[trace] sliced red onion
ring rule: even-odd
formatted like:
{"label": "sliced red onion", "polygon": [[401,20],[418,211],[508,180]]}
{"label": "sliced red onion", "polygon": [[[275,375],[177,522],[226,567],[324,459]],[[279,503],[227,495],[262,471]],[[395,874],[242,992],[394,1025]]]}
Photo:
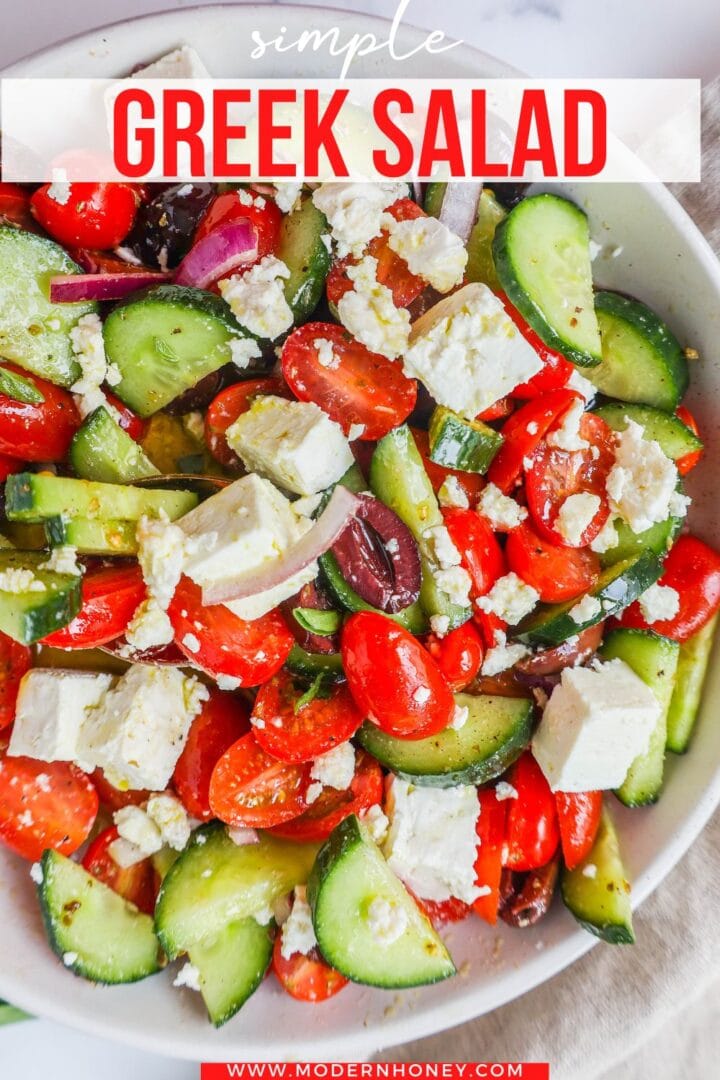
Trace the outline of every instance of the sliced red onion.
{"label": "sliced red onion", "polygon": [[230,273],[241,265],[253,262],[258,256],[258,239],[255,227],[248,218],[240,218],[233,222],[214,229],[195,244],[181,262],[175,274],[175,284],[203,289],[208,287],[214,282]]}
{"label": "sliced red onion", "polygon": [[423,205],[423,186],[421,182],[417,181],[412,181],[412,187],[414,200],[421,206]]}
{"label": "sliced red onion", "polygon": [[308,532],[282,556],[270,562],[267,568],[252,576],[243,575],[235,581],[222,581],[203,589],[202,598],[204,606],[243,599],[263,593],[280,585],[299,574],[329,549],[333,545],[357,511],[359,504],[358,496],[339,484],[334,490],[326,508]]}
{"label": "sliced red onion", "polygon": [[464,241],[468,241],[477,217],[478,206],[483,187],[482,183],[472,182],[451,181],[447,183],[439,216],[439,220],[449,229]]}
{"label": "sliced red onion", "polygon": [[54,303],[71,303],[92,300],[98,301],[122,299],[133,292],[151,285],[156,285],[169,279],[163,272],[143,271],[130,272],[58,275],[51,278],[50,285],[50,300]]}

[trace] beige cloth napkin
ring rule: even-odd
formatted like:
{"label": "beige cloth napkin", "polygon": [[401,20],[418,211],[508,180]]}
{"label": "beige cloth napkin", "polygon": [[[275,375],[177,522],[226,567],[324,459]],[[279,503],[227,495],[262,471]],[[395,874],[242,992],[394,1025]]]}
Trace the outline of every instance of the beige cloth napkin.
{"label": "beige cloth napkin", "polygon": [[[692,1080],[720,1075],[720,815],[719,811],[682,861],[636,914],[637,936],[642,945],[627,949],[598,946],[574,965],[534,991],[484,1017],[442,1034],[377,1055],[383,1061],[550,1061],[552,1080]],[[720,82],[719,78],[704,90],[703,184],[677,185],[674,191],[715,249],[720,254]]]}

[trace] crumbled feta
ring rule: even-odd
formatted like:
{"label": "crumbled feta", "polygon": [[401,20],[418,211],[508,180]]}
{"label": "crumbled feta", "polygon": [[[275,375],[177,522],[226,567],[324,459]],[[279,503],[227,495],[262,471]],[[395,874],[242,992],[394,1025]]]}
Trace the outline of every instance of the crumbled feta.
{"label": "crumbled feta", "polygon": [[112,685],[112,677],[106,674],[55,669],[33,668],[21,679],[15,710],[15,719],[7,754],[14,756],[25,756],[44,761],[78,761],[81,730],[91,711],[96,709]]}
{"label": "crumbled feta", "polygon": [[144,516],[140,518],[136,532],[138,547],[138,559],[148,591],[164,610],[172,598],[183,571],[183,564],[188,552],[187,538],[182,528],[174,522],[170,522],[165,512],[161,511],[160,515],[157,519]]}
{"label": "crumbled feta", "polygon": [[421,705],[425,704],[431,697],[431,692],[429,688],[424,686],[417,687],[412,696],[414,701],[418,704]]}
{"label": "crumbled feta", "polygon": [[468,259],[468,253],[461,239],[436,218],[429,216],[389,222],[389,248],[405,261],[411,273],[422,277],[439,292],[446,293],[462,281]]}
{"label": "crumbled feta", "polygon": [[297,953],[307,955],[316,947],[317,941],[313,927],[311,911],[306,898],[306,891],[304,886],[296,886],[292,908],[289,916],[281,930],[281,954],[284,960],[289,960]]}
{"label": "crumbled feta", "polygon": [[275,202],[279,209],[284,213],[289,213],[293,211],[299,199],[302,189],[302,182],[298,181],[276,181],[274,185],[275,189]]}
{"label": "crumbled feta", "polygon": [[51,550],[50,557],[44,562],[40,564],[39,568],[57,573],[78,576],[82,575],[84,569],[77,562],[77,548],[71,545],[59,545]]}
{"label": "crumbled feta", "polygon": [[352,743],[348,741],[337,746],[314,760],[310,772],[310,778],[326,786],[341,790],[346,790],[352,782],[355,770],[355,751]]}
{"label": "crumbled feta", "polygon": [[454,475],[450,474],[444,480],[438,492],[438,501],[442,507],[446,507],[469,508],[469,503],[468,496],[459,481]]}
{"label": "crumbled feta", "polygon": [[597,392],[596,387],[575,368],[566,384],[567,388],[579,393],[584,399],[586,403],[592,400],[595,396]]}
{"label": "crumbled feta", "polygon": [[71,194],[71,184],[65,180],[54,179],[47,189],[47,196],[53,201],[62,206],[66,206],[70,200]]}
{"label": "crumbled feta", "polygon": [[0,573],[0,591],[15,594],[30,592],[46,592],[46,584],[37,578],[31,569],[16,567],[10,567]]}
{"label": "crumbled feta", "polygon": [[456,546],[453,542],[446,525],[435,525],[425,530],[423,537],[428,543],[433,556],[441,568],[445,570],[457,566],[461,563],[461,556]]}
{"label": "crumbled feta", "polygon": [[41,885],[44,880],[44,876],[41,864],[38,862],[34,862],[30,868],[30,876],[33,882],[37,885]]}
{"label": "crumbled feta", "polygon": [[322,793],[323,789],[323,785],[318,782],[313,782],[308,787],[305,796],[305,801],[307,805],[310,805],[316,801]]}
{"label": "crumbled feta", "polygon": [[592,551],[601,554],[618,545],[618,536],[615,522],[615,518],[612,514],[607,520],[603,527],[589,545]]}
{"label": "crumbled feta", "polygon": [[353,442],[361,438],[365,433],[366,425],[362,424],[351,424],[347,436],[349,442]]}
{"label": "crumbled feta", "polygon": [[468,720],[469,716],[469,708],[466,706],[461,706],[456,704],[454,710],[449,726],[452,730],[459,731],[464,727]]}
{"label": "crumbled feta", "polygon": [[657,441],[643,438],[643,427],[627,417],[627,427],[616,435],[615,462],[607,478],[606,486],[612,511],[622,518],[635,533],[642,532],[656,523],[666,520],[670,513],[670,504],[678,482],[678,474],[674,462],[667,457]]}
{"label": "crumbled feta", "polygon": [[170,643],[174,637],[174,629],[166,611],[161,608],[155,599],[150,598],[142,602],[136,609],[130,622],[125,632],[126,641],[131,648],[140,652]]}
{"label": "crumbled feta", "polygon": [[243,461],[248,471],[256,471],[287,490],[300,495],[311,495],[323,490],[338,481],[354,461],[350,447],[340,425],[329,418],[318,405],[311,402],[291,401],[275,396],[255,397],[250,409],[241,415],[226,431],[227,442]]}
{"label": "crumbled feta", "polygon": [[594,618],[602,612],[602,606],[599,600],[591,594],[588,593],[577,603],[569,610],[569,617],[578,624],[583,624]]}
{"label": "crumbled feta", "polygon": [[293,325],[293,313],[285,297],[283,281],[290,276],[290,270],[284,262],[269,254],[243,273],[221,280],[218,284],[221,294],[242,326],[252,334],[265,339],[274,340]]}
{"label": "crumbled feta", "polygon": [[324,492],[320,492],[312,495],[302,497],[292,502],[292,509],[294,513],[303,517],[311,518],[322,502],[324,496]]}
{"label": "crumbled feta", "polygon": [[197,409],[183,415],[182,420],[183,427],[188,434],[198,443],[203,444],[205,435],[205,423],[203,414]]}
{"label": "crumbled feta", "polygon": [[63,963],[66,967],[71,967],[77,962],[78,958],[78,953],[74,951],[67,951],[63,953],[62,959]]}
{"label": "crumbled feta", "polygon": [[337,303],[338,317],[349,332],[372,352],[394,359],[404,353],[407,347],[410,333],[410,316],[406,308],[396,308],[391,289],[377,281],[377,258],[367,255],[356,264],[347,267],[346,274],[355,286],[344,293]]}
{"label": "crumbled feta", "polygon": [[121,381],[121,374],[115,365],[108,365],[104,345],[102,322],[97,314],[91,313],[81,316],[75,327],[71,328],[70,335],[73,352],[81,370],[81,376],[71,387],[80,412],[83,417],[103,405],[115,419],[118,415],[117,411],[110,405],[101,389],[102,383],[107,381],[112,386]]}
{"label": "crumbled feta", "polygon": [[509,317],[497,296],[484,284],[474,282],[441,301],[413,324],[409,346],[403,361],[405,374],[422,382],[436,401],[468,419],[472,419],[538,372],[542,366],[540,359]]}
{"label": "crumbled feta", "polygon": [[258,209],[263,209],[266,205],[266,200],[261,196],[255,196],[251,191],[241,188],[236,191],[238,200],[244,207],[254,207]]}
{"label": "crumbled feta", "polygon": [[319,337],[313,340],[313,345],[317,352],[318,363],[323,367],[330,370],[338,369],[340,362],[340,356],[334,352],[334,343],[326,338]]}
{"label": "crumbled feta", "polygon": [[151,795],[146,806],[146,814],[159,830],[164,844],[178,851],[183,850],[189,841],[191,832],[190,820],[181,802],[175,796],[165,793]]}
{"label": "crumbled feta", "polygon": [[119,836],[108,845],[108,853],[117,866],[123,869],[127,869],[142,861],[147,857],[137,845]]}
{"label": "crumbled feta", "polygon": [[671,496],[668,503],[668,511],[670,516],[678,518],[682,518],[686,516],[689,507],[692,501],[690,497],[683,494],[682,492],[675,490]]}
{"label": "crumbled feta", "polygon": [[519,794],[516,788],[506,781],[499,781],[495,786],[495,793],[497,801],[504,801],[514,799],[518,799]]}
{"label": "crumbled feta", "polygon": [[562,672],[560,684],[554,688],[532,742],[533,753],[553,791],[581,791],[615,789],[622,784],[630,766],[637,756],[645,752],[651,735],[661,714],[661,706],[652,691],[623,660],[615,659],[595,666],[566,668]]}
{"label": "crumbled feta", "polygon": [[220,674],[216,678],[216,683],[219,689],[223,691],[233,691],[239,688],[242,684],[240,679],[232,676]]}
{"label": "crumbled feta", "polygon": [[433,578],[438,588],[446,594],[451,603],[461,606],[467,606],[472,582],[470,576],[466,570],[458,565],[445,569],[438,569],[433,571]]}
{"label": "crumbled feta", "polygon": [[261,350],[254,338],[250,337],[236,337],[229,340],[229,345],[231,356],[231,361],[241,372],[248,368],[252,360],[260,358],[262,354]]}
{"label": "crumbled feta", "polygon": [[142,858],[148,857],[161,849],[163,842],[160,829],[140,806],[130,805],[114,811],[113,819],[120,837],[137,848],[139,854]]}
{"label": "crumbled feta", "polygon": [[385,852],[389,866],[418,897],[441,901],[454,897],[470,904],[478,897],[474,866],[478,844],[476,825],[480,810],[476,788],[470,785],[460,785],[444,789],[417,787],[393,775],[388,790],[388,811],[391,824],[385,844]]}
{"label": "crumbled feta", "polygon": [[580,425],[584,412],[584,401],[575,401],[565,413],[559,426],[547,434],[546,441],[549,446],[567,451],[583,450],[588,448],[590,444],[580,436]]}
{"label": "crumbled feta", "polygon": [[489,592],[476,600],[476,606],[483,612],[496,615],[506,623],[510,625],[516,625],[525,616],[533,610],[539,599],[539,593],[531,586],[526,583],[514,572],[510,572],[497,580]]}
{"label": "crumbled feta", "polygon": [[477,507],[478,512],[484,516],[493,529],[498,530],[508,531],[520,525],[528,515],[527,509],[505,494],[493,483],[488,483],[482,491]]}
{"label": "crumbled feta", "polygon": [[182,639],[182,645],[193,654],[195,654],[199,652],[201,644],[197,636],[192,633],[186,633]]}
{"label": "crumbled feta", "polygon": [[133,72],[132,77],[145,79],[156,78],[206,79],[211,78],[210,74],[195,50],[187,45],[183,45],[158,59],[152,63]]}
{"label": "crumbled feta", "polygon": [[680,595],[674,588],[656,583],[649,587],[639,598],[639,606],[645,621],[649,624],[668,619],[673,619],[678,613],[680,609]]}
{"label": "crumbled feta", "polygon": [[177,973],[173,981],[173,986],[180,988],[187,988],[197,992],[201,991],[200,980],[200,973],[197,967],[187,961]]}
{"label": "crumbled feta", "polygon": [[481,670],[481,674],[485,676],[493,676],[511,668],[514,664],[528,656],[531,650],[520,643],[508,645],[505,633],[499,630],[495,630],[495,645],[486,652]]}
{"label": "crumbled feta", "polygon": [[431,631],[440,638],[444,637],[449,632],[450,620],[449,616],[440,614],[441,615],[432,615],[429,620]]}
{"label": "crumbled feta", "polygon": [[589,863],[583,868],[582,872],[583,876],[591,879],[595,879],[597,875],[597,865]]}
{"label": "crumbled feta", "polygon": [[259,842],[259,836],[256,830],[248,827],[234,827],[236,828],[227,827],[227,833],[232,842],[239,846],[245,846],[249,844],[253,844]]}
{"label": "crumbled feta", "polygon": [[380,844],[384,839],[387,833],[389,826],[389,820],[382,808],[379,804],[374,804],[368,808],[365,812],[360,815],[361,820],[367,829],[371,838],[375,843]]}
{"label": "crumbled feta", "polygon": [[372,937],[381,947],[387,947],[395,943],[406,931],[409,920],[406,910],[398,904],[378,896],[373,899],[368,906],[366,918]]}
{"label": "crumbled feta", "polygon": [[314,190],[312,197],[313,203],[326,217],[336,244],[338,256],[342,258],[350,254],[360,258],[369,241],[380,234],[383,223],[383,211],[407,193],[407,185],[402,183],[332,182],[322,184]]}
{"label": "crumbled feta", "polygon": [[579,546],[585,532],[602,506],[600,496],[587,492],[581,492],[568,496],[562,503],[554,526],[570,546]]}

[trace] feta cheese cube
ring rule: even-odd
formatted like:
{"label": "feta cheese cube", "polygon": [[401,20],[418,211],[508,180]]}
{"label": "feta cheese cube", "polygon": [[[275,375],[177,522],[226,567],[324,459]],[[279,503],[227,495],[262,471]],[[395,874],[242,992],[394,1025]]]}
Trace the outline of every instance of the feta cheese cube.
{"label": "feta cheese cube", "polygon": [[476,600],[476,606],[483,612],[496,615],[506,623],[510,625],[517,625],[524,616],[530,613],[536,605],[539,599],[539,593],[534,588],[523,581],[516,573],[511,572],[497,580],[489,592]]}
{"label": "feta cheese cube", "polygon": [[76,761],[80,758],[78,746],[81,729],[91,710],[97,709],[113,682],[111,675],[70,670],[32,668],[21,680],[17,699],[15,720],[8,749],[8,755],[25,756],[46,761]]}
{"label": "feta cheese cube", "polygon": [[221,280],[218,285],[221,294],[240,324],[252,334],[258,337],[273,340],[293,325],[293,313],[285,297],[283,281],[290,277],[290,271],[286,264],[273,256],[267,255],[245,272]]}
{"label": "feta cheese cube", "polygon": [[330,787],[340,790],[346,790],[352,782],[355,770],[355,752],[352,743],[348,741],[337,746],[331,750],[315,759],[311,768],[310,777],[324,786]]}
{"label": "feta cheese cube", "polygon": [[389,787],[387,808],[391,824],[384,848],[389,866],[416,895],[424,899],[443,901],[454,897],[471,904],[479,895],[475,877],[475,865],[478,841],[476,827],[480,809],[475,786],[463,785],[442,789],[419,787],[393,776]]}
{"label": "feta cheese cube", "polygon": [[562,503],[554,526],[570,546],[579,546],[586,530],[600,509],[602,501],[598,495],[587,492],[581,492],[568,496]]}
{"label": "feta cheese cube", "polygon": [[476,509],[488,522],[494,530],[503,531],[508,531],[518,526],[528,515],[528,510],[506,495],[493,483],[488,483],[482,492]]}
{"label": "feta cheese cube", "polygon": [[344,293],[337,303],[338,317],[349,332],[372,352],[394,359],[401,355],[407,347],[410,331],[410,317],[407,309],[395,307],[391,289],[377,281],[377,258],[367,255],[356,264],[347,267],[346,275],[353,283],[353,288]]}
{"label": "feta cheese cube", "polygon": [[560,684],[553,690],[532,743],[533,753],[553,791],[581,791],[615,789],[623,783],[630,766],[637,756],[645,752],[652,732],[660,718],[661,706],[652,691],[623,660],[615,660],[589,667],[567,668],[563,670]]}
{"label": "feta cheese cube", "polygon": [[298,886],[295,890],[293,905],[289,916],[283,925],[281,931],[281,954],[284,959],[288,960],[297,953],[307,955],[316,947],[317,941],[313,927],[311,911],[306,898],[306,891],[304,886]]}
{"label": "feta cheese cube", "polygon": [[461,239],[439,220],[431,216],[396,221],[388,215],[389,234],[388,247],[405,261],[411,273],[424,278],[433,288],[442,293],[448,292],[462,281],[468,259],[468,253]]}
{"label": "feta cheese cube", "polygon": [[336,243],[338,256],[342,258],[351,254],[360,259],[369,241],[380,234],[383,222],[383,211],[394,202],[407,194],[407,185],[403,183],[332,182],[320,184],[314,191],[312,197],[314,205],[325,215],[330,226],[332,235]]}
{"label": "feta cheese cube", "polygon": [[143,67],[132,73],[132,78],[148,79],[153,78],[206,79],[211,77],[208,71],[196,51],[188,45],[184,45],[164,55],[150,64]]}
{"label": "feta cheese cube", "polygon": [[248,470],[257,472],[289,491],[301,495],[312,495],[336,483],[354,462],[349,444],[339,424],[333,421],[314,403],[287,400],[273,396],[257,397],[249,410],[241,415],[227,430],[226,437],[229,445],[243,461]]}
{"label": "feta cheese cube", "polygon": [[670,506],[678,481],[678,474],[674,462],[667,457],[658,443],[644,438],[642,426],[627,417],[627,427],[616,435],[615,462],[607,478],[606,486],[612,511],[622,518],[636,534],[665,519],[670,515]]}
{"label": "feta cheese cube", "polygon": [[410,345],[404,357],[404,370],[408,377],[420,379],[436,401],[470,420],[542,369],[542,364],[537,354],[520,333],[491,289],[480,283],[473,283],[441,301],[414,323],[410,335]]}
{"label": "feta cheese cube", "polygon": [[674,588],[656,583],[649,587],[639,598],[639,607],[646,622],[651,625],[655,622],[674,618],[680,610],[680,595]]}
{"label": "feta cheese cube", "polygon": [[381,946],[386,947],[391,945],[403,935],[408,925],[408,916],[406,910],[397,903],[378,896],[371,901],[367,909],[366,919],[373,938]]}

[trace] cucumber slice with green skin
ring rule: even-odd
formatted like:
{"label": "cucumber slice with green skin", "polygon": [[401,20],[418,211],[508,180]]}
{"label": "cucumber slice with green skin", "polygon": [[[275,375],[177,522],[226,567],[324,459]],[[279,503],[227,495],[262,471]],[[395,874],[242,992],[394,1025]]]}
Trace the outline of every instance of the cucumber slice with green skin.
{"label": "cucumber slice with green skin", "polygon": [[157,516],[163,509],[171,521],[179,518],[197,505],[198,497],[194,492],[175,490],[156,490],[56,476],[48,473],[19,473],[8,477],[6,484],[6,516],[12,521],[35,522],[57,517],[115,521],[120,520],[137,521],[144,515]]}
{"label": "cucumber slice with green skin", "polygon": [[661,707],[661,713],[656,726],[651,735],[647,751],[633,762],[622,785],[615,793],[622,803],[630,807],[646,805],[656,802],[662,788],[667,730],[667,716],[674,688],[679,654],[679,643],[649,631],[627,628],[619,628],[608,632],[599,651],[603,658],[610,660],[618,658],[624,661],[653,691]]}
{"label": "cucumber slice with green skin", "polygon": [[666,748],[674,753],[681,754],[687,751],[695,725],[701,701],[703,687],[713,643],[718,618],[717,614],[699,632],[687,641],[680,644],[675,685],[670,703],[667,719],[667,735]]}
{"label": "cucumber slice with green skin", "polygon": [[416,740],[400,739],[384,733],[376,725],[366,722],[359,730],[356,737],[360,744],[384,766],[402,778],[417,785],[444,788],[467,784],[480,785],[498,777],[518,758],[530,741],[533,721],[533,705],[529,699],[492,696],[475,696],[467,694],[455,694],[456,705],[468,708],[468,719],[460,730],[447,729],[434,736]]}
{"label": "cucumber slice with green skin", "polygon": [[80,367],[73,353],[70,332],[83,315],[97,312],[99,306],[93,302],[55,304],[49,301],[49,282],[54,275],[82,273],[81,268],[52,240],[12,227],[0,226],[0,356],[37,375],[59,385],[70,386],[80,377]]}
{"label": "cucumber slice with green skin", "polygon": [[646,550],[653,552],[663,558],[681,531],[684,521],[683,517],[672,517],[663,522],[657,523],[640,533],[634,533],[626,523],[618,520],[614,524],[618,540],[617,544],[599,555],[601,566],[608,567],[620,561],[632,558]]}
{"label": "cucumber slice with green skin", "polygon": [[652,406],[621,402],[609,402],[591,410],[599,416],[615,431],[624,431],[629,420],[636,421],[644,430],[644,439],[657,441],[666,456],[675,461],[687,454],[703,450],[703,443],[693,431],[677,417]]}
{"label": "cucumber slice with green skin", "polygon": [[79,478],[108,483],[126,483],[142,478],[160,475],[158,470],[151,462],[137,442],[122,429],[106,408],[101,406],[85,418],[82,425],[73,438],[69,453],[70,463]]}
{"label": "cucumber slice with green skin", "polygon": [[[329,550],[318,559],[328,591],[337,603],[350,612],[378,610],[363,600],[352,588],[343,577],[336,559]],[[393,614],[382,612],[382,614],[403,626],[416,636],[428,631],[428,621],[418,600],[405,609]]]}
{"label": "cucumber slice with green skin", "polygon": [[68,969],[83,977],[99,983],[112,984],[135,982],[159,971],[159,943],[154,933],[152,919],[87,872],[81,865],[52,850],[45,850],[41,862],[43,878],[38,890],[44,924],[51,947]]}
{"label": "cucumber slice with green skin", "polygon": [[263,834],[258,843],[238,846],[230,839],[224,826],[217,822],[195,830],[189,845],[169,870],[161,885],[155,911],[156,932],[166,954],[171,958],[188,951],[199,942],[211,943],[231,922],[241,920],[271,906],[273,901],[307,880],[317,851],[317,845],[288,842]]}
{"label": "cucumber slice with green skin", "polygon": [[429,428],[430,459],[436,464],[453,469],[484,474],[503,443],[503,436],[483,422],[467,420],[444,406],[436,406],[431,417]]}
{"label": "cucumber slice with green skin", "polygon": [[137,522],[121,520],[93,520],[85,518],[76,518],[66,519],[59,516],[47,520],[43,525],[48,546],[70,545],[76,548],[79,554],[124,556],[137,554],[138,546],[136,537],[137,531]]}
{"label": "cucumber slice with green skin", "polygon": [[[380,850],[354,814],[338,825],[319,852],[309,880],[307,892],[319,948],[326,961],[352,981],[387,989],[399,989],[436,983],[455,974],[456,969],[446,948],[426,917],[388,866]],[[391,944],[379,944],[373,935],[368,920],[368,908],[379,897],[405,913],[408,924],[401,936]]]}
{"label": "cucumber slice with green skin", "polygon": [[190,948],[188,954],[190,963],[198,969],[200,991],[210,1018],[215,1027],[220,1027],[235,1015],[262,982],[272,957],[273,937],[269,926],[262,926],[252,917],[230,923],[212,942],[196,944]]}
{"label": "cucumber slice with green skin", "polygon": [[511,302],[546,344],[583,368],[599,364],[602,357],[600,335],[594,305],[587,216],[574,204],[556,195],[546,193],[528,197],[512,209],[496,230],[493,245],[493,254],[498,277]]}
{"label": "cucumber slice with green skin", "polygon": [[81,576],[61,574],[39,568],[49,558],[48,553],[2,550],[0,554],[0,573],[12,570],[31,570],[37,579],[46,586],[42,591],[12,592],[0,591],[0,630],[16,641],[25,644],[30,644],[69,623],[78,612],[81,604]]}
{"label": "cucumber slice with green skin", "polygon": [[322,238],[330,232],[326,218],[315,206],[310,195],[302,199],[299,208],[284,216],[280,229],[276,257],[286,264],[290,270],[290,277],[285,281],[284,288],[285,297],[292,310],[296,324],[306,321],[316,308],[323,294],[325,283],[331,264],[331,256]]}
{"label": "cucumber slice with green skin", "polygon": [[471,614],[470,608],[454,604],[436,582],[434,572],[440,569],[434,554],[432,543],[426,536],[428,529],[444,524],[438,502],[409,428],[402,424],[378,442],[371,461],[370,480],[372,492],[400,517],[410,530],[418,546],[422,565],[422,578],[420,602],[428,618],[434,615],[446,615],[450,621],[449,628],[453,629],[467,621]]}
{"label": "cucumber slice with green skin", "polygon": [[667,326],[650,308],[638,301],[613,292],[600,292],[594,297],[602,344],[602,363],[587,374],[587,378],[603,393],[610,397],[633,403],[643,403],[672,413],[687,390],[689,379],[687,362],[679,343]]}
{"label": "cucumber slice with green skin", "polygon": [[319,674],[332,681],[341,681],[345,679],[341,656],[337,654],[329,654],[311,653],[303,649],[295,643],[285,663],[286,668],[295,675],[315,679]]}
{"label": "cucumber slice with green skin", "polygon": [[615,563],[603,570],[596,585],[588,594],[600,601],[600,610],[590,617],[577,622],[569,613],[582,598],[559,604],[542,604],[520,624],[513,636],[531,645],[540,644],[557,645],[607,618],[620,612],[658,580],[662,572],[662,564],[657,555],[650,551],[645,550],[634,557]]}
{"label": "cucumber slice with green skin", "polygon": [[143,418],[152,415],[202,379],[232,360],[230,341],[248,336],[234,317],[228,305],[219,297],[207,291],[174,285],[161,285],[136,294],[114,308],[104,324],[104,340],[108,362],[116,364],[123,378],[113,389],[117,396]]}
{"label": "cucumber slice with green skin", "polygon": [[33,1019],[28,1014],[3,1000],[0,1000],[0,1026],[24,1020]]}
{"label": "cucumber slice with green skin", "polygon": [[[630,901],[630,888],[622,861],[616,830],[607,810],[603,809],[597,836],[590,854],[573,870],[562,869],[561,892],[565,905],[583,928],[610,944],[634,944],[635,938],[632,923],[632,913]],[[597,869],[594,877],[586,876],[584,871],[587,866],[593,866]]]}

